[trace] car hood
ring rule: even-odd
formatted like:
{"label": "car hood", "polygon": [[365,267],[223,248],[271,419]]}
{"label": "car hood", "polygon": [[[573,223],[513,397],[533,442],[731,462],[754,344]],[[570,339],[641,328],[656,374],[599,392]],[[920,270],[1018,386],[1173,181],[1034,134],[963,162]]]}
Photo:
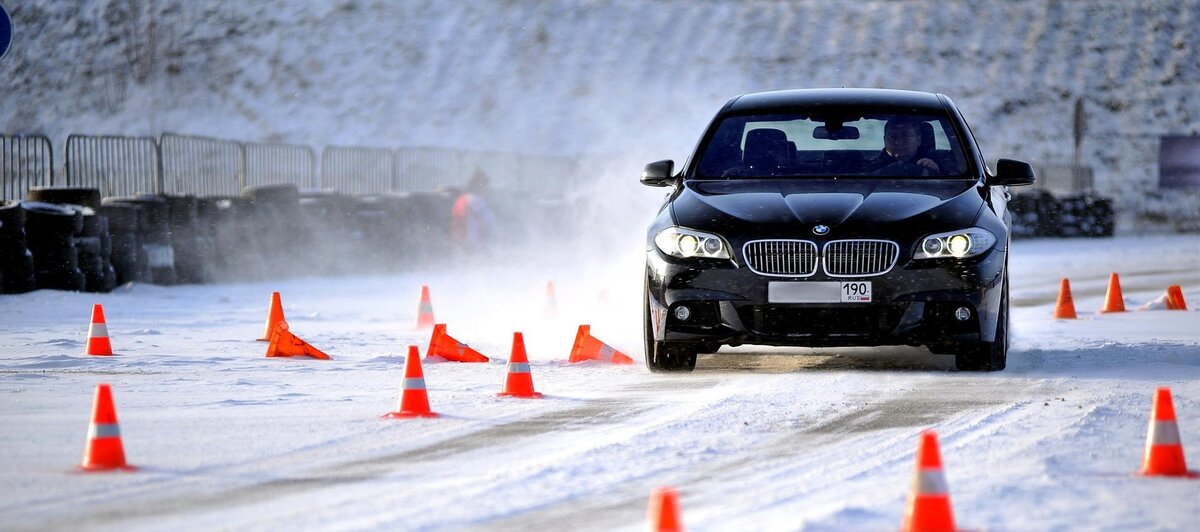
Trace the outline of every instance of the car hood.
{"label": "car hood", "polygon": [[821,180],[756,180],[688,181],[672,203],[672,212],[678,225],[703,230],[726,231],[752,228],[757,235],[795,235],[798,227],[809,228],[822,224],[833,228],[829,236],[854,236],[878,232],[878,224],[887,224],[896,229],[912,224],[928,229],[933,227],[968,226],[982,207],[982,198],[975,181],[955,180],[931,180],[825,179]]}

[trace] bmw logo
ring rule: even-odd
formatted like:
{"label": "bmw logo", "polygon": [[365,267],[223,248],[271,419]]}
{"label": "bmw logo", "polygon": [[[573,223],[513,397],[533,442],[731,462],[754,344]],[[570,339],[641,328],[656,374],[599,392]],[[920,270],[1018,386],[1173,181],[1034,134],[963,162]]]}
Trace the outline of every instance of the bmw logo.
{"label": "bmw logo", "polygon": [[831,227],[824,225],[818,225],[812,228],[815,235],[825,235],[829,233]]}

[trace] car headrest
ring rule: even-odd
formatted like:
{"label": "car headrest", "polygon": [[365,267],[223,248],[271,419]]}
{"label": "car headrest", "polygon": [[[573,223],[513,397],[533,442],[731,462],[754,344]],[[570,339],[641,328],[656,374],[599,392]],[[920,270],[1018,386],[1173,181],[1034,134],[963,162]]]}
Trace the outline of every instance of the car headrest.
{"label": "car headrest", "polygon": [[784,164],[789,160],[787,135],[781,130],[770,128],[760,128],[752,130],[747,134],[743,156],[743,164],[750,166],[778,166]]}

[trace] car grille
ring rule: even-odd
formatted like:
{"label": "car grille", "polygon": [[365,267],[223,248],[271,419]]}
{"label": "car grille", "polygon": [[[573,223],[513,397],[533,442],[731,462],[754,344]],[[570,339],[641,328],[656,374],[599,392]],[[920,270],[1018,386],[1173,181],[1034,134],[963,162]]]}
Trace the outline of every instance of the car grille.
{"label": "car grille", "polygon": [[898,259],[899,247],[895,242],[880,240],[857,239],[832,241],[825,244],[822,252],[819,256],[815,242],[800,240],[759,240],[747,242],[743,248],[744,259],[751,270],[762,275],[796,277],[812,276],[816,271],[819,258],[823,258],[824,272],[831,277],[855,277],[879,275],[890,271]]}
{"label": "car grille", "polygon": [[825,273],[833,277],[866,276],[879,275],[887,272],[894,266],[899,254],[899,246],[894,242],[879,240],[839,240],[826,243],[823,253]]}
{"label": "car grille", "polygon": [[814,242],[799,240],[760,240],[746,243],[743,248],[743,252],[747,265],[752,271],[764,275],[801,277],[810,276],[815,273],[818,262],[817,247]]}

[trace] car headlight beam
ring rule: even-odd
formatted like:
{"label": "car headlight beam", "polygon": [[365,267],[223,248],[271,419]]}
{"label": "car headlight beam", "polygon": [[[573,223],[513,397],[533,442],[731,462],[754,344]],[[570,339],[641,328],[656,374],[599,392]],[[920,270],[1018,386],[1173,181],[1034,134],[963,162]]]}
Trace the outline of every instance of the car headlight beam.
{"label": "car headlight beam", "polygon": [[915,259],[957,258],[958,259],[974,257],[988,251],[996,242],[996,238],[991,232],[978,227],[925,236],[914,256]]}
{"label": "car headlight beam", "polygon": [[655,236],[654,241],[659,250],[668,255],[679,258],[691,258],[696,257],[722,259],[730,259],[728,247],[722,238],[717,235],[693,230],[685,228],[672,226],[662,230]]}

